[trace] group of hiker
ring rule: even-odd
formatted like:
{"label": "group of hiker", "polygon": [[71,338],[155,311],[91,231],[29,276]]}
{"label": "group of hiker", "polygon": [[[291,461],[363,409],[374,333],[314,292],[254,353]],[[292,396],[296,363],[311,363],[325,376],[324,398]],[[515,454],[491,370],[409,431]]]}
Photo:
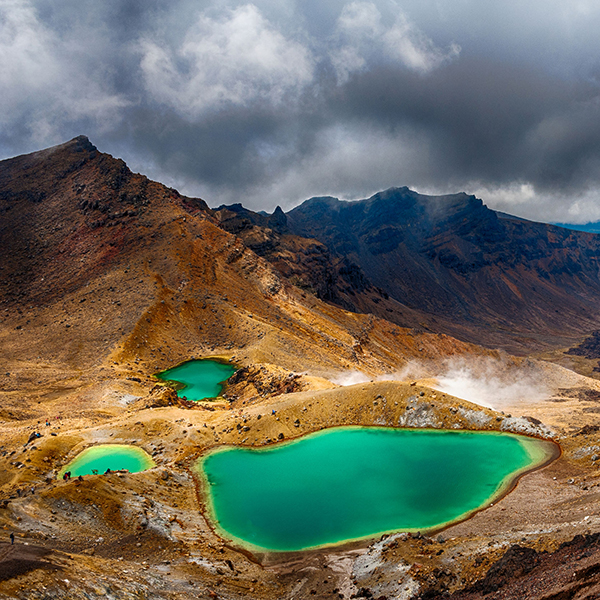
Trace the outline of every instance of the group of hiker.
{"label": "group of hiker", "polygon": [[[71,471],[67,471],[63,474],[62,478],[64,481],[68,481],[71,479],[72,475]],[[104,473],[105,475],[110,474],[114,471],[109,468],[108,467]],[[93,475],[97,475],[98,473],[97,469],[93,469],[92,472]],[[78,481],[83,481],[83,476],[79,475],[77,478]]]}
{"label": "group of hiker", "polygon": [[[63,481],[68,481],[71,479],[72,475],[71,471],[66,471],[63,475],[62,477]],[[83,481],[83,476],[81,475],[80,474],[77,478],[78,481]]]}

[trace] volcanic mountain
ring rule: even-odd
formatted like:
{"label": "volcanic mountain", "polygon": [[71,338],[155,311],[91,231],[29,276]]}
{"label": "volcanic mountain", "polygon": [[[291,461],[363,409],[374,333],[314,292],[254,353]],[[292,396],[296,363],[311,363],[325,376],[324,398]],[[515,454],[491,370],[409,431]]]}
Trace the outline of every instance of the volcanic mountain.
{"label": "volcanic mountain", "polygon": [[[600,527],[596,516],[600,438],[600,382],[547,362],[511,356],[489,347],[526,349],[567,345],[598,327],[597,236],[528,222],[493,212],[472,196],[425,197],[401,187],[352,204],[318,197],[287,213],[257,214],[237,205],[213,210],[201,199],[188,197],[134,172],[81,136],[57,147],[0,162],[0,532],[0,596],[10,598],[144,598],[186,600],[191,597],[241,599],[430,597],[519,587],[521,573],[540,599],[560,584],[562,597],[597,584],[600,556],[596,534],[568,546],[573,536]],[[219,535],[207,516],[203,485],[194,467],[200,455],[219,445],[262,448],[327,428],[346,425],[503,431],[560,440],[562,455],[544,469],[528,474],[507,497],[436,536],[400,534],[293,556],[248,555]],[[239,368],[217,401],[185,402],[152,374],[194,357],[213,357]],[[157,466],[141,473],[92,473],[65,482],[56,475],[82,451],[98,444],[132,444],[152,455]],[[500,387],[512,390],[512,398],[489,406],[443,387],[441,377],[449,369],[490,379],[494,400]],[[597,336],[568,355],[570,361],[596,356]],[[569,565],[549,579],[544,573],[563,561]]]}
{"label": "volcanic mountain", "polygon": [[[85,370],[99,368],[124,369],[123,374],[140,371],[153,372],[195,355],[230,353],[240,360],[267,361],[291,369],[309,369],[313,372],[350,367],[373,373],[395,369],[407,357],[467,350],[468,346],[452,339],[403,331],[393,324],[369,315],[352,314],[320,300],[293,285],[293,281],[260,257],[241,238],[224,230],[203,200],[184,197],[175,190],[131,172],[123,161],[99,152],[85,136],[81,136],[65,144],[50,149],[0,162],[0,243],[3,258],[0,268],[0,341],[7,367],[0,376],[9,390],[19,377],[40,381],[55,369],[85,377]],[[321,247],[316,241],[298,238],[300,246]]]}
{"label": "volcanic mountain", "polygon": [[516,352],[569,344],[582,334],[594,331],[600,321],[600,239],[597,235],[529,221],[491,210],[478,198],[463,193],[444,196],[425,196],[403,187],[383,191],[366,200],[346,202],[330,197],[312,198],[285,214],[279,210],[269,217],[253,216],[240,206],[220,207],[222,226],[242,235],[248,244],[283,272],[298,270],[299,261],[294,257],[290,260],[289,246],[304,241],[305,282],[320,297],[350,309],[374,314],[401,325],[414,325],[416,321],[436,331],[442,331],[463,339]]}

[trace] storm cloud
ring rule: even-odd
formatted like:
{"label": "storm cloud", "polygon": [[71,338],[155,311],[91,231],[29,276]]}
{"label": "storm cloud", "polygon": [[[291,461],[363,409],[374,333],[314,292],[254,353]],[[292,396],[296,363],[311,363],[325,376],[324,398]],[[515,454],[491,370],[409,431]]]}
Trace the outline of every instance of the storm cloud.
{"label": "storm cloud", "polygon": [[102,150],[125,159],[131,168],[215,205],[237,201],[255,209],[289,208],[313,195],[332,195],[348,199],[362,198],[387,187],[406,185],[424,193],[469,192],[480,196],[488,206],[532,219],[568,222],[600,221],[600,7],[597,2],[519,1],[381,0],[364,1],[322,0],[193,1],[119,0],[105,4],[89,0],[0,0],[0,155],[4,158],[59,143],[84,133]]}

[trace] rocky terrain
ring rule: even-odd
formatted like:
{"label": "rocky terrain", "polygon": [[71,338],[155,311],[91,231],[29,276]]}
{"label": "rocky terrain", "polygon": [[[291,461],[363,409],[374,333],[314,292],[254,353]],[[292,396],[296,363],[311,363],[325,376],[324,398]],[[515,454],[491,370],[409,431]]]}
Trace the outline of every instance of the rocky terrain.
{"label": "rocky terrain", "polygon": [[[502,339],[517,339],[523,355],[526,329],[534,330],[534,308],[544,326],[557,326],[543,341],[553,361],[513,356],[493,348],[491,336],[474,345],[474,325],[462,341],[445,332],[444,323],[466,323],[459,311],[436,329],[431,304],[402,305],[351,252],[346,257],[337,245],[319,240],[316,231],[302,232],[280,211],[265,217],[235,206],[212,211],[202,200],[189,198],[129,170],[123,162],[98,151],[84,136],[60,146],[0,163],[0,341],[0,533],[0,598],[163,599],[212,598],[354,598],[478,597],[495,587],[499,598],[515,597],[519,584],[532,590],[527,598],[582,597],[595,589],[600,478],[600,381],[555,363],[571,357],[564,353],[598,328],[587,302],[594,290],[588,269],[595,238],[561,238],[552,228],[546,231],[556,248],[568,242],[589,259],[578,273],[548,274],[546,292],[564,287],[576,300],[562,322],[547,320],[552,296],[540,303],[535,294],[521,324],[503,314],[503,327],[514,326]],[[552,439],[561,446],[561,456],[541,470],[525,475],[506,497],[467,520],[427,536],[400,533],[351,545],[289,555],[248,555],[217,536],[204,516],[202,489],[192,465],[203,452],[219,444],[265,446],[328,427],[345,424],[501,430]],[[151,375],[189,358],[208,356],[229,360],[240,368],[217,402],[183,402]],[[157,466],[140,474],[114,473],[64,481],[56,478],[61,467],[89,445],[107,442],[137,444],[153,456]],[[485,407],[440,387],[449,364],[470,364],[469,378],[484,381],[494,364],[494,387],[513,391]],[[460,235],[484,240],[494,218],[478,234],[469,234],[469,220],[460,207],[472,208],[473,201],[457,196],[450,220]],[[513,267],[533,286],[532,273],[545,259],[539,257]],[[539,349],[541,337],[532,336],[528,354]],[[398,312],[366,310],[387,303]],[[489,304],[470,316],[489,314]],[[519,226],[503,217],[509,232]],[[561,588],[568,595],[543,596]],[[549,248],[538,240],[540,257]],[[574,324],[585,305],[589,312]],[[514,382],[528,382],[515,391]]]}
{"label": "rocky terrain", "polygon": [[[422,326],[469,341],[522,354],[570,345],[595,328],[600,316],[596,299],[600,290],[598,275],[600,246],[596,235],[528,221],[490,210],[478,199],[465,193],[445,196],[425,196],[405,188],[392,188],[361,201],[345,202],[332,197],[312,198],[285,214],[280,211],[267,218],[253,213],[240,206],[222,207],[217,213],[223,227],[238,234],[257,252],[285,274],[291,274],[320,297],[352,310],[374,314],[403,326]],[[305,240],[300,250],[298,239]]]}
{"label": "rocky terrain", "polygon": [[[544,597],[549,600],[557,600],[565,598],[596,598],[600,593],[600,573],[599,536],[596,534],[578,535],[573,540],[563,543],[556,551],[549,553],[544,552],[538,553],[534,549],[517,545],[511,546],[500,560],[491,567],[485,577],[463,591],[450,595],[445,594],[441,597],[456,600],[474,600],[485,597],[491,600],[513,598],[531,599]],[[430,593],[425,596],[431,598],[440,597],[436,593]]]}

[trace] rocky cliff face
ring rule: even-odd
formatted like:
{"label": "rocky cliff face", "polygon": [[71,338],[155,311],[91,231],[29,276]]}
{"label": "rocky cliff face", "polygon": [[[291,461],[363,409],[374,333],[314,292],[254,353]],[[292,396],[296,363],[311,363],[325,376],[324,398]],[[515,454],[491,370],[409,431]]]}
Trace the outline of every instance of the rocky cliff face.
{"label": "rocky cliff face", "polygon": [[272,215],[262,215],[246,209],[240,204],[229,206],[222,206],[214,213],[221,227],[241,238],[246,246],[268,261],[283,275],[298,287],[313,294],[318,298],[338,305],[348,310],[361,312],[361,306],[356,297],[357,293],[369,297],[382,298],[382,292],[368,280],[361,268],[347,257],[332,253],[326,245],[309,236],[292,234],[289,229],[285,213],[278,207]]}
{"label": "rocky cliff face", "polygon": [[516,545],[509,548],[505,555],[491,567],[484,578],[463,590],[453,594],[441,593],[433,587],[421,595],[421,600],[478,600],[482,598],[489,600],[507,600],[515,598],[522,600],[559,600],[577,598],[592,600],[600,595],[600,554],[599,533],[584,535],[578,535],[571,541],[563,543],[554,553],[539,553],[530,548]]}
{"label": "rocky cliff face", "polygon": [[[360,202],[342,202],[334,198],[313,198],[288,213],[288,231],[293,234],[313,238],[324,244],[336,258],[342,257],[360,268],[370,282],[400,304],[424,312],[427,324],[462,337],[514,350],[563,343],[569,338],[594,329],[600,315],[600,241],[596,235],[528,221],[491,211],[477,198],[463,194],[444,196],[424,196],[405,188],[392,188]],[[371,311],[397,322],[404,318],[391,307],[374,307]]]}

